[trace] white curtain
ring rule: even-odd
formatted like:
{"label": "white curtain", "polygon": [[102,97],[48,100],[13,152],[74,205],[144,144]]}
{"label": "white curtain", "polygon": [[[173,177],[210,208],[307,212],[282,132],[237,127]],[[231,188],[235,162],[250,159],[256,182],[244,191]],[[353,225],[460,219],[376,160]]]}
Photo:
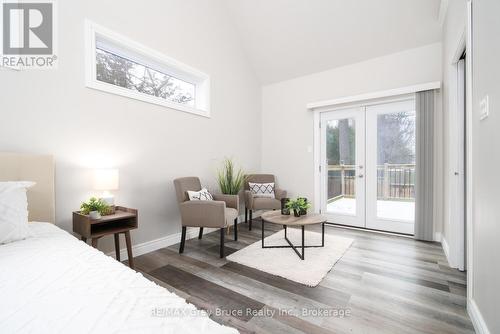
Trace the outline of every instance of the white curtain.
{"label": "white curtain", "polygon": [[434,221],[433,220],[433,190],[434,142],[434,90],[429,90],[416,93],[416,169],[415,192],[415,229],[414,234],[416,239],[429,241],[433,240]]}

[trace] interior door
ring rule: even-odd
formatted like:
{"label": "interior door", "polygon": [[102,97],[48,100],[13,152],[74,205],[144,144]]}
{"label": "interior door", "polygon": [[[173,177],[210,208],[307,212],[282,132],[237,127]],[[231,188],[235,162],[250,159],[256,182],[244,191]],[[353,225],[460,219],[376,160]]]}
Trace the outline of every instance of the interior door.
{"label": "interior door", "polygon": [[465,178],[466,174],[465,165],[465,101],[465,59],[461,59],[457,64],[457,74],[456,111],[450,114],[449,130],[450,136],[450,148],[449,155],[450,159],[449,180],[449,221],[457,227],[451,231],[452,235],[449,242],[451,260],[459,270],[464,270],[465,266],[465,212],[466,208],[465,195]]}
{"label": "interior door", "polygon": [[366,106],[366,138],[367,142],[366,169],[366,228],[409,234],[414,234],[415,196],[415,120],[415,102],[413,98],[407,100]]}
{"label": "interior door", "polygon": [[334,223],[361,227],[365,227],[365,168],[365,115],[364,108],[351,108],[321,113],[321,160],[320,164],[321,172],[321,193],[322,213],[327,217],[329,221]]}

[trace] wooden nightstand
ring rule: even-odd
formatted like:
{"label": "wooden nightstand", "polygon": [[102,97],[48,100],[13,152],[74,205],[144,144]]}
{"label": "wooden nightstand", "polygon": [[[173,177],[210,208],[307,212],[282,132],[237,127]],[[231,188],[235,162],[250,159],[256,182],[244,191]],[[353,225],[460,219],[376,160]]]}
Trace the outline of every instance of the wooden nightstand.
{"label": "wooden nightstand", "polygon": [[81,236],[82,241],[87,242],[87,239],[91,239],[93,247],[97,248],[98,239],[104,236],[113,234],[115,243],[116,259],[120,262],[120,255],[119,234],[124,233],[127,247],[129,267],[132,268],[134,267],[133,261],[132,248],[130,236],[130,230],[136,229],[138,226],[138,210],[119,206],[116,206],[116,212],[111,215],[102,216],[102,218],[98,220],[92,220],[89,216],[81,214],[80,211],[73,212],[73,231]]}

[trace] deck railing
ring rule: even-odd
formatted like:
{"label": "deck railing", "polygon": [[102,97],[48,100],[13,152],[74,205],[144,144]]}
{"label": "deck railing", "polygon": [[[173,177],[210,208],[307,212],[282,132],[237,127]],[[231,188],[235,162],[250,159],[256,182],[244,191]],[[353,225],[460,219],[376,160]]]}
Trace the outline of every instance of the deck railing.
{"label": "deck railing", "polygon": [[[377,166],[377,198],[383,200],[414,200],[415,194],[415,164],[385,164]],[[329,201],[342,197],[354,197],[355,191],[356,170],[354,165],[347,165],[342,164],[338,165],[328,165],[328,195]]]}

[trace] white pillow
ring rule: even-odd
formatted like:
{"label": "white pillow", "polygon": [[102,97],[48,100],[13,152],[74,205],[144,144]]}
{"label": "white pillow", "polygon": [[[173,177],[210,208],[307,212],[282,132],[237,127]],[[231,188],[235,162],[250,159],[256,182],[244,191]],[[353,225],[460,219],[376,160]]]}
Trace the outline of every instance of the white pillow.
{"label": "white pillow", "polygon": [[213,197],[209,191],[205,188],[204,188],[199,191],[187,191],[188,195],[190,200],[204,200],[213,201]]}
{"label": "white pillow", "polygon": [[28,224],[28,205],[26,191],[30,187],[36,184],[34,182],[22,181],[17,182],[0,182],[0,245],[27,238],[30,234]]}
{"label": "white pillow", "polygon": [[274,187],[275,189],[275,184],[273,183],[255,183],[249,182],[249,188],[255,198],[256,197],[275,198]]}

